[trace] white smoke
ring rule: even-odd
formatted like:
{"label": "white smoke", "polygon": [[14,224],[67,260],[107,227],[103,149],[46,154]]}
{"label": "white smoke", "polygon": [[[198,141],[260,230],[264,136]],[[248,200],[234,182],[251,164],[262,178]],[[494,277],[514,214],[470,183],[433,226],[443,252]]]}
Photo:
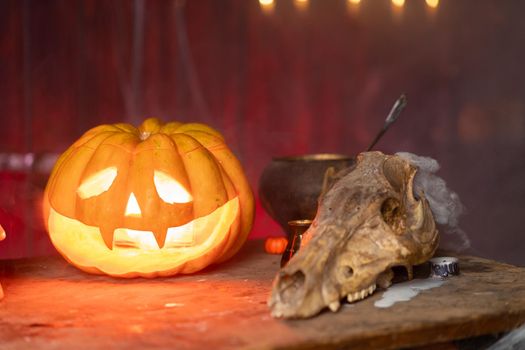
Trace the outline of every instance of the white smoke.
{"label": "white smoke", "polygon": [[[442,225],[445,233],[452,235],[450,240],[442,240],[443,244],[446,248],[458,250],[463,250],[470,247],[470,241],[467,235],[459,226],[459,217],[463,214],[465,209],[460,200],[459,195],[447,187],[446,182],[435,174],[440,168],[439,164],[436,160],[429,157],[418,156],[414,154],[406,152],[399,152],[395,154],[400,156],[419,168],[414,180],[414,186],[415,196],[418,192],[423,191],[433,213],[436,223]],[[458,242],[451,242],[453,237],[457,238]]]}

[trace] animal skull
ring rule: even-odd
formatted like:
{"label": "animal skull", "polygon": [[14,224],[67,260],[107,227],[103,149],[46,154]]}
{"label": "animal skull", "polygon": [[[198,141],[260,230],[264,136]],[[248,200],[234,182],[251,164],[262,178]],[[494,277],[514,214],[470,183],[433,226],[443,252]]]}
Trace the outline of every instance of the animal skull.
{"label": "animal skull", "polygon": [[408,278],[412,279],[412,266],[426,262],[434,253],[440,241],[430,207],[423,193],[414,194],[413,183],[417,168],[399,156],[385,155],[379,151],[359,154],[355,165],[337,176],[340,177],[319,201],[319,209],[311,226],[304,235],[301,249],[277,275],[268,304],[274,317],[303,318],[314,316],[327,306],[334,312],[338,310],[342,297],[352,302],[362,299],[373,293],[377,285],[387,289],[393,277],[392,267],[401,266],[407,269]]}

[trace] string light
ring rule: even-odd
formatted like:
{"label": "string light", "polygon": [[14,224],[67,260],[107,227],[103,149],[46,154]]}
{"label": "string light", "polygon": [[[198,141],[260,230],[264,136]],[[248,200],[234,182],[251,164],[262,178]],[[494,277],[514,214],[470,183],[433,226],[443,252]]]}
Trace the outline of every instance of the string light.
{"label": "string light", "polygon": [[294,0],[294,4],[298,9],[303,11],[307,9],[308,7],[308,0]]}
{"label": "string light", "polygon": [[425,1],[427,5],[428,6],[432,8],[437,8],[439,4],[439,0],[425,0]]}
{"label": "string light", "polygon": [[347,9],[350,15],[352,16],[356,15],[359,11],[361,0],[349,0],[345,3],[347,4]]}
{"label": "string light", "polygon": [[274,0],[259,0],[259,4],[260,4],[263,11],[269,14],[273,12],[275,5],[275,4]]}
{"label": "string light", "polygon": [[405,3],[405,0],[391,0],[393,5],[397,6],[398,7],[403,7]]}
{"label": "string light", "polygon": [[[275,0],[258,0],[263,10],[270,12],[274,9],[275,5]],[[309,6],[309,0],[293,0],[294,3],[297,9],[304,10]],[[361,4],[362,0],[347,0],[347,4],[349,5],[349,9],[355,12],[354,10],[357,10],[357,6]],[[426,5],[431,9],[435,9],[439,6],[440,0],[425,0]],[[404,7],[406,0],[391,0],[391,4],[396,8],[400,9]],[[397,14],[400,15],[400,13]]]}

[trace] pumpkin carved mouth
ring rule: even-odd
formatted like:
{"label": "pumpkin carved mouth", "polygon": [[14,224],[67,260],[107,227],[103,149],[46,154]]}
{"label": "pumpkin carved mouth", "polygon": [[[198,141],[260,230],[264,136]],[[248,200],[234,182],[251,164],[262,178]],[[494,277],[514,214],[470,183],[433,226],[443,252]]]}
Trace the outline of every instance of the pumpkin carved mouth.
{"label": "pumpkin carved mouth", "polygon": [[[113,239],[112,250],[119,249],[138,249],[147,250],[174,249],[202,244],[213,229],[213,226],[216,224],[213,219],[217,215],[213,213],[207,216],[202,217],[180,226],[169,227],[165,235],[164,245],[159,244],[153,231],[136,230],[128,228],[117,228],[113,233]],[[215,210],[220,213],[227,204]],[[202,237],[204,232],[207,237]]]}
{"label": "pumpkin carved mouth", "polygon": [[[87,225],[77,220],[64,216],[51,208],[50,212],[49,223],[54,233],[51,238],[54,245],[66,259],[87,272],[96,273],[104,272],[115,276],[132,277],[138,274],[150,276],[150,274],[163,276],[163,271],[169,271],[166,275],[174,273],[173,266],[178,266],[180,261],[190,261],[222,247],[226,242],[223,237],[229,234],[230,229],[238,225],[239,200],[235,197],[207,216],[198,218],[187,224],[181,226],[169,228],[166,241],[163,247],[159,247],[152,232],[119,228],[114,231],[113,242],[113,248],[109,249],[103,239],[99,227]],[[194,272],[187,269],[183,264],[178,268],[185,273]],[[71,244],[74,242],[82,242],[82,244]]]}

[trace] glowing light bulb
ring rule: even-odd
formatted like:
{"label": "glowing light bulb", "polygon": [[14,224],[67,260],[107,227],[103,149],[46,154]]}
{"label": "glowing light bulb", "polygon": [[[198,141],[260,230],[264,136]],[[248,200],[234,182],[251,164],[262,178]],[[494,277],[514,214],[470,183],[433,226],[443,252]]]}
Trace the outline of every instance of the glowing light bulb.
{"label": "glowing light bulb", "polygon": [[261,10],[262,8],[263,12],[270,13],[272,13],[274,9],[275,5],[275,4],[274,0],[259,0],[259,4],[261,5]]}
{"label": "glowing light bulb", "polygon": [[361,0],[349,0],[346,2],[347,6],[347,11],[348,11],[350,15],[355,16],[359,11]]}
{"label": "glowing light bulb", "polygon": [[308,0],[294,0],[294,5],[300,10],[306,10],[308,7]]}
{"label": "glowing light bulb", "polygon": [[425,0],[425,1],[427,5],[428,6],[432,8],[437,8],[439,4],[439,0]]}
{"label": "glowing light bulb", "polygon": [[259,3],[263,6],[272,6],[274,4],[274,0],[259,0]]}
{"label": "glowing light bulb", "polygon": [[405,0],[391,0],[393,5],[397,6],[398,7],[403,7],[405,3]]}

